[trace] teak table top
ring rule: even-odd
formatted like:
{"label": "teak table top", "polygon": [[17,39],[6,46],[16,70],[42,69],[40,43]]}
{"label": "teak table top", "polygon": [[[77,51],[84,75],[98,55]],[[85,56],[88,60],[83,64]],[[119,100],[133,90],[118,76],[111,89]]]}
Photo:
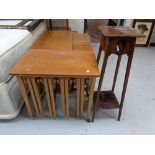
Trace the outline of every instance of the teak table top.
{"label": "teak table top", "polygon": [[68,31],[48,31],[44,33],[39,37],[39,38],[34,44],[32,47],[32,49],[53,49],[64,50],[68,49],[66,50],[71,50],[72,48],[72,33]]}
{"label": "teak table top", "polygon": [[145,37],[145,35],[137,32],[134,28],[121,26],[99,26],[98,28],[105,37]]}
{"label": "teak table top", "polygon": [[24,56],[18,64],[12,69],[11,73],[12,75],[35,76],[51,76],[58,77],[62,76],[65,77],[72,76],[70,77],[78,76],[95,77],[100,76],[99,70],[97,65],[95,56],[93,51],[91,47],[90,40],[89,36],[85,34],[75,33],[67,31],[50,31],[43,33],[41,36],[35,43],[32,47]]}
{"label": "teak table top", "polygon": [[39,38],[34,44],[32,47],[32,49],[45,49],[62,50],[81,50],[82,48],[88,50],[86,49],[91,49],[90,40],[89,36],[86,34],[78,33],[67,31],[48,31],[44,33]]}
{"label": "teak table top", "polygon": [[90,42],[90,37],[86,34],[84,34],[72,32],[72,39],[73,43],[90,43],[91,41]]}
{"label": "teak table top", "polygon": [[76,51],[70,50],[67,51],[63,50],[48,50],[34,49],[30,49],[19,62],[12,70],[11,73],[12,75],[21,76],[21,75],[26,76],[38,76],[45,77],[43,76],[66,77],[70,76],[73,77],[81,76],[88,77],[96,77],[100,76],[99,70],[96,61],[95,56],[92,50],[74,50]]}

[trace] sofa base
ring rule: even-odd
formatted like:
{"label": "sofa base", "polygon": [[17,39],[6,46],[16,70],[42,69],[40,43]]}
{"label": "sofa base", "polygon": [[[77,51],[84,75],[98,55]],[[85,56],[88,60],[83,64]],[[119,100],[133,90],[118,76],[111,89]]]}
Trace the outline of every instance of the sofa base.
{"label": "sofa base", "polygon": [[5,120],[13,119],[13,118],[17,117],[21,110],[23,106],[24,102],[22,102],[18,108],[19,109],[17,109],[11,113],[6,114],[2,114],[0,115],[0,119]]}

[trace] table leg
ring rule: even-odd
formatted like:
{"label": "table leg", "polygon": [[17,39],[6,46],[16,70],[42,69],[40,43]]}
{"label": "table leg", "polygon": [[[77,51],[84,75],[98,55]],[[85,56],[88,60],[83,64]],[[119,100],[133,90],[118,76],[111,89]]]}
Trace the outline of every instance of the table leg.
{"label": "table leg", "polygon": [[32,99],[34,106],[37,116],[39,116],[40,115],[38,106],[35,95],[32,85],[31,80],[29,79],[27,79],[27,83],[32,97]]}
{"label": "table leg", "polygon": [[50,92],[51,102],[52,106],[53,116],[56,117],[56,111],[55,106],[55,102],[54,97],[55,99],[54,94],[54,90],[53,86],[52,79],[48,79],[48,83]]}
{"label": "table leg", "polygon": [[29,100],[27,94],[26,89],[24,85],[24,83],[21,77],[17,77],[18,83],[19,81],[19,85],[21,89],[21,90],[24,100],[25,104],[27,108],[28,114],[30,117],[33,117],[32,111]]}
{"label": "table leg", "polygon": [[89,78],[87,78],[86,80],[85,78],[85,82],[86,88],[85,86],[86,95],[89,96],[89,86],[90,86],[89,82]]}
{"label": "table leg", "polygon": [[63,79],[60,79],[60,82],[61,94],[62,105],[63,117],[66,117],[66,111],[65,108],[66,110],[65,105],[65,85],[64,87],[65,83]]}
{"label": "table leg", "polygon": [[96,78],[90,78],[90,89],[89,93],[88,106],[88,111],[87,118],[90,119],[90,115],[92,110],[92,106],[93,100],[94,90]]}
{"label": "table leg", "polygon": [[33,88],[36,98],[38,105],[41,117],[43,114],[43,113],[41,101],[39,92],[38,87],[36,83],[35,78],[32,78],[31,80]]}
{"label": "table leg", "polygon": [[52,110],[51,102],[50,99],[50,95],[48,86],[48,82],[47,79],[42,80],[44,81],[45,90],[48,104],[49,112],[50,112],[50,116],[53,117]]}
{"label": "table leg", "polygon": [[66,113],[67,119],[69,116],[69,94],[68,81],[70,80],[66,79],[65,80],[65,101]]}
{"label": "table leg", "polygon": [[81,88],[80,86],[81,91],[81,95],[79,96],[81,96],[80,107],[80,113],[83,114],[84,110],[84,79],[81,79]]}
{"label": "table leg", "polygon": [[77,79],[77,117],[79,117],[80,113],[80,79]]}

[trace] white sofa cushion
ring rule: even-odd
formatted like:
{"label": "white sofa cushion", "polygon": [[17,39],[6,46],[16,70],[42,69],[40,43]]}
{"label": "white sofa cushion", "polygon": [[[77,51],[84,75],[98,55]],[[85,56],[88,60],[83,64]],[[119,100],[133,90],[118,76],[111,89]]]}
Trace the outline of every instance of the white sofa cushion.
{"label": "white sofa cushion", "polygon": [[24,54],[32,45],[34,41],[38,38],[38,36],[44,32],[46,28],[44,23],[41,23],[35,30],[30,33],[30,32],[26,30],[22,30],[12,29],[11,30],[5,29],[0,29],[0,83],[2,83],[8,80],[9,76],[9,73],[11,69],[18,61]]}
{"label": "white sofa cushion", "polygon": [[1,57],[8,51],[19,43],[26,37],[27,37],[30,32],[26,30],[10,29],[0,29],[0,57]]}
{"label": "white sofa cushion", "polygon": [[[29,48],[32,41],[32,37],[29,37],[32,35],[26,30],[19,30],[11,29],[13,30],[0,30],[0,83],[1,83],[8,80],[9,76],[9,73],[11,69],[23,55],[26,49],[27,50]],[[10,32],[10,36],[9,38],[9,34],[8,32]],[[7,32],[5,33],[4,31],[5,31]],[[19,32],[22,31],[22,33]]]}

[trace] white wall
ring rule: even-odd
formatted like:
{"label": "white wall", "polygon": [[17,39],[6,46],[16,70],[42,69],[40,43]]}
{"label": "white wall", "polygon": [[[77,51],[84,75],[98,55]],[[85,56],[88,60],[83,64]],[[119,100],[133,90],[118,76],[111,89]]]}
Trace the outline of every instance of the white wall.
{"label": "white wall", "polygon": [[69,19],[69,26],[70,26],[72,31],[75,31],[83,33],[84,31],[84,19]]}

